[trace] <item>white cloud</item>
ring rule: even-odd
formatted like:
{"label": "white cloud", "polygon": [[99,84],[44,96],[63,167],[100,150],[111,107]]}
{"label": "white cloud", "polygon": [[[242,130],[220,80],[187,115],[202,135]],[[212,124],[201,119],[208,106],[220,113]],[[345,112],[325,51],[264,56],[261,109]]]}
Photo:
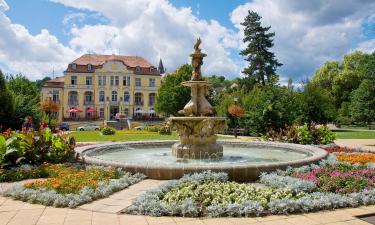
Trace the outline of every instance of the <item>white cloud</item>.
{"label": "white cloud", "polygon": [[284,64],[279,71],[285,78],[289,76],[300,79],[304,77],[309,76],[321,65],[328,60],[338,60],[353,48],[353,43],[358,43],[359,49],[373,49],[375,45],[374,41],[365,41],[362,35],[362,24],[366,21],[366,17],[374,15],[375,2],[363,0],[333,0],[329,1],[321,0],[311,1],[281,0],[277,1],[267,0],[255,0],[238,7],[231,13],[231,19],[237,28],[241,29],[241,24],[249,9],[257,12],[263,17],[262,20],[263,25],[272,26],[271,30],[276,33],[273,50],[280,62]]}
{"label": "white cloud", "polygon": [[0,41],[0,61],[6,65],[5,72],[22,73],[28,76],[29,78],[34,79],[40,78],[51,74],[53,67],[58,71],[62,71],[66,68],[67,62],[77,55],[69,48],[62,45],[55,36],[51,35],[48,30],[43,29],[38,35],[32,36],[24,26],[12,23],[4,13],[7,8],[5,1],[0,1],[0,34],[1,32]]}
{"label": "white cloud", "polygon": [[126,1],[106,0],[91,1],[87,0],[76,1],[70,0],[52,0],[55,2],[61,3],[67,6],[90,11],[96,12],[108,18],[110,22],[106,25],[86,25],[82,27],[74,27],[71,31],[72,38],[69,43],[72,48],[77,51],[85,52],[90,50],[99,53],[119,53],[129,55],[136,55],[143,56],[155,65],[159,60],[159,56],[163,57],[163,62],[169,70],[173,70],[182,64],[190,62],[189,56],[196,38],[200,36],[203,41],[202,48],[208,55],[205,60],[205,64],[202,71],[211,74],[215,73],[233,77],[240,73],[240,66],[233,60],[229,54],[230,49],[238,46],[238,35],[233,31],[224,27],[214,20],[208,21],[200,19],[194,16],[190,8],[181,8],[177,9],[165,0],[130,0]]}

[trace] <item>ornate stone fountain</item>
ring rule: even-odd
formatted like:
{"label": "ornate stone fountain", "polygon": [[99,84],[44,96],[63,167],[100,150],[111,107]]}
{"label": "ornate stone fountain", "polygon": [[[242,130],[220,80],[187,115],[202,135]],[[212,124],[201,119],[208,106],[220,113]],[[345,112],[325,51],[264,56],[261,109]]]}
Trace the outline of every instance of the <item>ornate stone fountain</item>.
{"label": "ornate stone fountain", "polygon": [[194,52],[191,54],[193,71],[191,80],[181,84],[191,88],[191,99],[179,113],[180,114],[184,115],[184,117],[170,117],[169,122],[171,126],[176,128],[179,136],[180,141],[172,146],[172,155],[178,158],[195,159],[218,158],[223,157],[223,148],[220,144],[216,143],[217,133],[224,130],[226,127],[226,119],[223,117],[214,117],[215,110],[206,99],[210,82],[203,80],[201,74],[201,67],[203,64],[203,58],[208,55],[201,52],[199,45],[202,43],[199,37],[194,46]]}

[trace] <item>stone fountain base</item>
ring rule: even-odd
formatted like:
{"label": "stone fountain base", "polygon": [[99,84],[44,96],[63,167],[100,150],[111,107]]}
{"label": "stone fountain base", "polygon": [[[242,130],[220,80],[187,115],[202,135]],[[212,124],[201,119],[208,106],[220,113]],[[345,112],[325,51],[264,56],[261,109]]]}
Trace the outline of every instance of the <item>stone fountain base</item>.
{"label": "stone fountain base", "polygon": [[172,147],[172,155],[178,158],[196,159],[219,158],[223,156],[223,147],[219,144],[216,143],[217,138],[216,133],[225,129],[226,127],[226,119],[223,117],[172,117],[169,119],[171,126],[176,128],[179,135],[180,141],[179,143],[175,143]]}

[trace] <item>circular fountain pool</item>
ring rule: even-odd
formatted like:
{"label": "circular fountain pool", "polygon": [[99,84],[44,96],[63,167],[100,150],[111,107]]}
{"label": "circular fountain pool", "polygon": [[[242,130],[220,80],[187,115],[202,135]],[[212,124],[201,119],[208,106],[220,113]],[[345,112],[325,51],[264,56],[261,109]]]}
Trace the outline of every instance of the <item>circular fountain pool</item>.
{"label": "circular fountain pool", "polygon": [[83,155],[85,162],[94,164],[115,166],[124,168],[132,172],[140,172],[146,174],[149,178],[158,179],[173,179],[178,178],[187,173],[196,172],[207,170],[227,172],[230,178],[237,181],[246,181],[256,179],[261,172],[285,168],[288,166],[297,166],[312,163],[321,159],[327,156],[327,152],[321,149],[316,147],[291,144],[268,142],[235,142],[223,141],[218,143],[223,144],[223,157],[219,158],[212,157],[209,159],[178,159],[171,155],[171,147],[175,142],[170,141],[154,142],[139,142],[108,144],[104,144],[82,148],[77,150]]}

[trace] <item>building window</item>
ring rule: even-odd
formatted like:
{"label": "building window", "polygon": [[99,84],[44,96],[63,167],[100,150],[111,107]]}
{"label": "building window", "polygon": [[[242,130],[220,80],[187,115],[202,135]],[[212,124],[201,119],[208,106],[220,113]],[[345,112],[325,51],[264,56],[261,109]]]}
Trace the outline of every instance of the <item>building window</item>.
{"label": "building window", "polygon": [[91,105],[93,103],[93,99],[92,92],[85,92],[84,97],[84,104],[87,105]]}
{"label": "building window", "polygon": [[86,85],[92,85],[92,77],[91,76],[87,76],[86,79]]}
{"label": "building window", "polygon": [[136,66],[135,71],[136,73],[140,73],[141,69],[139,66]]}
{"label": "building window", "polygon": [[127,86],[130,86],[130,76],[128,76],[127,79]]}
{"label": "building window", "polygon": [[99,116],[100,118],[104,118],[104,108],[100,108],[99,112]]}
{"label": "building window", "polygon": [[72,70],[76,70],[77,66],[74,62],[71,66],[72,68]]}
{"label": "building window", "polygon": [[119,86],[119,76],[115,76],[115,85],[118,86]]}
{"label": "building window", "polygon": [[99,100],[100,102],[104,102],[105,98],[105,92],[104,91],[100,91],[99,94]]}
{"label": "building window", "polygon": [[104,76],[98,76],[98,85],[101,86],[105,86],[106,84],[106,77]]}
{"label": "building window", "polygon": [[54,102],[58,102],[59,100],[59,91],[53,91],[52,95],[52,99]]}
{"label": "building window", "polygon": [[127,86],[127,77],[125,76],[123,76],[123,86]]}
{"label": "building window", "polygon": [[112,91],[112,101],[115,102],[117,101],[117,91]]}
{"label": "building window", "polygon": [[135,86],[137,87],[141,87],[141,78],[135,78]]}
{"label": "building window", "polygon": [[68,97],[69,95],[68,101],[69,105],[78,105],[78,93],[75,91],[70,91]]}
{"label": "building window", "polygon": [[156,94],[154,93],[150,93],[149,96],[149,106],[154,106],[156,98]]}
{"label": "building window", "polygon": [[114,76],[110,76],[110,85],[113,86],[114,86]]}
{"label": "building window", "polygon": [[92,69],[92,64],[88,64],[87,67],[88,71],[91,71]]}
{"label": "building window", "polygon": [[71,85],[77,85],[77,76],[71,76]]}
{"label": "building window", "polygon": [[124,102],[129,102],[130,98],[129,92],[127,91],[125,91],[124,94]]}
{"label": "building window", "polygon": [[135,105],[139,106],[142,105],[143,105],[142,98],[142,93],[135,93]]}
{"label": "building window", "polygon": [[155,78],[150,78],[149,81],[149,87],[155,87]]}
{"label": "building window", "polygon": [[128,117],[129,115],[129,110],[130,109],[126,108],[125,107],[124,112],[125,117]]}

